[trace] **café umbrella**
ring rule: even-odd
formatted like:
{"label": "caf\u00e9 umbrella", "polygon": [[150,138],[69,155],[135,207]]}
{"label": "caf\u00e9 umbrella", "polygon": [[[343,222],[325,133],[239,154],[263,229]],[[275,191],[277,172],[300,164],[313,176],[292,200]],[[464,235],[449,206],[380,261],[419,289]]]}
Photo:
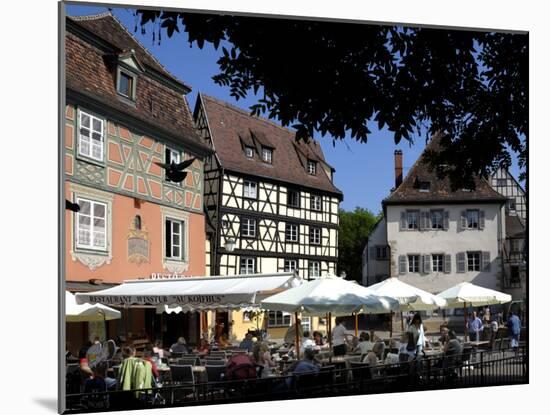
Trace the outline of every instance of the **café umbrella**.
{"label": "caf\u00e9 umbrella", "polygon": [[[294,312],[296,316],[300,313],[311,316],[322,316],[329,315],[328,319],[329,323],[332,315],[341,316],[359,312],[376,314],[389,312],[398,309],[399,304],[395,299],[375,294],[368,288],[336,276],[326,276],[306,282],[301,285],[266,298],[261,301],[261,308],[273,311]],[[329,328],[329,343],[332,341]],[[299,352],[298,337],[296,347]]]}
{"label": "caf\u00e9 umbrella", "polygon": [[120,311],[114,309],[98,303],[94,304],[87,303],[81,304],[77,304],[75,295],[67,291],[66,290],[65,307],[66,322],[86,322],[103,321],[116,319],[120,319],[121,315]]}
{"label": "caf\u00e9 umbrella", "polygon": [[464,308],[464,333],[465,339],[467,334],[467,315],[466,310],[467,306],[473,307],[508,303],[512,300],[511,295],[494,290],[486,288],[467,282],[462,282],[438,294],[437,297],[445,301],[445,308]]}
{"label": "caf\u00e9 umbrella", "polygon": [[[368,287],[372,291],[377,294],[394,298],[399,302],[398,311],[410,311],[433,310],[445,306],[446,302],[435,295],[411,285],[403,282],[397,278],[391,277],[381,282]],[[392,335],[393,329],[393,311],[390,320],[390,336]],[[404,319],[401,318],[402,324]]]}

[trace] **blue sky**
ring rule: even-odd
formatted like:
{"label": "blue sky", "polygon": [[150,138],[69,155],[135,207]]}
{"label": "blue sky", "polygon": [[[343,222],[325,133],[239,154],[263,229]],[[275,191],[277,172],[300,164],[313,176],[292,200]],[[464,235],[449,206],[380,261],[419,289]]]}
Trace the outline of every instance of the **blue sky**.
{"label": "blue sky", "polygon": [[[348,137],[344,140],[337,140],[334,147],[332,137],[316,137],[320,142],[327,160],[336,170],[334,179],[336,186],[344,192],[344,200],[341,205],[343,209],[352,210],[357,206],[366,208],[377,214],[381,209],[381,200],[387,196],[394,183],[394,169],[393,154],[395,149],[403,150],[403,166],[406,173],[425,147],[425,137],[418,137],[413,146],[404,140],[399,145],[395,145],[392,134],[385,130],[379,130],[373,123],[370,127],[372,132],[366,144],[360,144]],[[134,32],[136,24],[132,9],[115,8],[111,11],[141,43],[174,75],[192,87],[192,92],[186,96],[193,110],[198,91],[216,97],[248,110],[250,105],[255,103],[253,96],[237,101],[229,95],[229,89],[219,86],[212,81],[212,76],[218,73],[217,60],[220,53],[207,43],[204,48],[190,47],[185,33],[177,33],[170,39],[163,33],[161,44],[153,41],[151,24],[146,34],[142,35],[138,24],[138,31]],[[103,7],[75,6],[67,6],[67,15],[82,15],[99,13],[108,10]],[[518,177],[518,169],[514,159],[514,164],[510,170],[513,176]]]}

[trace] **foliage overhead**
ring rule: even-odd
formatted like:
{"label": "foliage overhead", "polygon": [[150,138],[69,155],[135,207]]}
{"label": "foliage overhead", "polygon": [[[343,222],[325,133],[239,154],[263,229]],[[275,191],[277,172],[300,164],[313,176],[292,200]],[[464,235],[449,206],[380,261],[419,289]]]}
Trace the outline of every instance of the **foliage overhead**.
{"label": "foliage overhead", "polygon": [[338,254],[338,273],[345,271],[347,279],[361,281],[362,277],[362,250],[367,238],[380,218],[380,215],[375,215],[367,209],[356,207],[354,211],[346,211],[340,208],[339,215]]}
{"label": "foliage overhead", "polygon": [[208,42],[221,52],[218,61],[219,73],[212,78],[216,83],[230,88],[231,95],[238,99],[253,93],[259,98],[250,108],[253,115],[264,115],[296,130],[297,139],[306,139],[316,132],[341,140],[348,133],[356,140],[366,143],[370,133],[369,122],[392,132],[396,143],[404,139],[412,143],[415,137],[422,136],[428,140],[435,132],[444,132],[443,151],[429,155],[429,160],[441,177],[448,175],[454,188],[473,187],[473,177],[490,173],[496,167],[510,167],[511,151],[516,152],[523,175],[526,168],[526,144],[528,132],[528,35],[473,31],[360,24],[272,18],[137,10],[143,32],[150,22],[156,24],[159,37],[164,30],[170,38],[181,26],[188,35],[189,44],[202,48]]}

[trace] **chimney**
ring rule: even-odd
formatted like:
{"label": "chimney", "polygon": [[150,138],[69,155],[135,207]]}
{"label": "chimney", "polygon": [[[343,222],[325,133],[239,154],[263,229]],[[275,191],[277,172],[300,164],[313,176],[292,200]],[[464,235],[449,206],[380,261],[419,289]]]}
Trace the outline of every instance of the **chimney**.
{"label": "chimney", "polygon": [[397,189],[402,182],[403,176],[402,178],[403,172],[402,151],[403,150],[395,150],[394,153],[395,176],[395,188]]}

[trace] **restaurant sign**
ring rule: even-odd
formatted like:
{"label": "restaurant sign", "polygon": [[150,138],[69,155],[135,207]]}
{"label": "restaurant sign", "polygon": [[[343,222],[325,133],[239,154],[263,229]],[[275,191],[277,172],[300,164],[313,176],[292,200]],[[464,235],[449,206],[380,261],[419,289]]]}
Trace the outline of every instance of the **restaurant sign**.
{"label": "restaurant sign", "polygon": [[218,295],[151,295],[84,295],[78,295],[87,302],[111,305],[169,305],[178,304],[190,306],[205,306],[221,304],[226,301],[226,295],[222,294]]}

